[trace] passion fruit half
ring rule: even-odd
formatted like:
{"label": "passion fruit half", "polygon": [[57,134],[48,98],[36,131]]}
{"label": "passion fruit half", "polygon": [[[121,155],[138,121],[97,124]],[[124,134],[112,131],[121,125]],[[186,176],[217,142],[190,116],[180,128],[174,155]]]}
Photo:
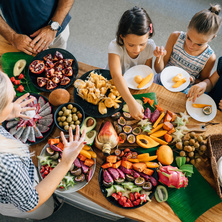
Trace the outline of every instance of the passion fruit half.
{"label": "passion fruit half", "polygon": [[205,106],[202,111],[204,111],[202,112],[206,115],[210,115],[212,112],[212,108],[209,106]]}

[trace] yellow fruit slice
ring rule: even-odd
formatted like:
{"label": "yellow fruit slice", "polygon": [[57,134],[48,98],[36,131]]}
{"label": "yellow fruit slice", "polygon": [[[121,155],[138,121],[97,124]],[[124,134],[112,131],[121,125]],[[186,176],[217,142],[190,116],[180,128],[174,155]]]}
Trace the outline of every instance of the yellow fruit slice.
{"label": "yellow fruit slice", "polygon": [[178,81],[171,87],[176,88],[177,88],[186,82],[186,78],[181,79],[180,81]]}
{"label": "yellow fruit slice", "polygon": [[154,136],[150,135],[151,138],[155,141],[162,145],[166,145],[169,144],[165,141],[158,138]]}
{"label": "yellow fruit slice", "polygon": [[153,73],[150,74],[141,81],[140,84],[136,87],[138,88],[142,88],[147,84],[150,82],[153,77]]}
{"label": "yellow fruit slice", "polygon": [[203,104],[193,104],[191,105],[195,108],[203,108],[207,106],[213,107],[211,106],[213,105]]}
{"label": "yellow fruit slice", "polygon": [[152,136],[156,137],[160,137],[165,135],[168,131],[166,130],[160,130],[158,131],[157,131],[151,134]]}
{"label": "yellow fruit slice", "polygon": [[14,76],[20,76],[18,75],[22,72],[26,65],[26,60],[22,59],[21,59],[17,61],[14,66],[13,73]]}
{"label": "yellow fruit slice", "polygon": [[173,77],[172,81],[176,82],[180,81],[183,77],[181,73],[179,73],[179,74]]}

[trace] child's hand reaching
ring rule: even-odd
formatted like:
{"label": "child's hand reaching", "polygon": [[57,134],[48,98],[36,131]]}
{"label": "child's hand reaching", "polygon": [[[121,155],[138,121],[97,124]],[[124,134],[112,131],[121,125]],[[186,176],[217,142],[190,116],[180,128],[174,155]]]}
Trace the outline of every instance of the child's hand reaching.
{"label": "child's hand reaching", "polygon": [[196,98],[203,94],[206,90],[207,85],[206,82],[201,82],[191,87],[187,95],[187,97],[190,98],[188,99],[193,101],[191,102],[195,102]]}
{"label": "child's hand reaching", "polygon": [[129,110],[130,113],[133,118],[137,120],[141,120],[144,116],[143,112],[144,114],[144,111],[143,106],[135,101],[136,102],[132,104],[128,104]]}
{"label": "child's hand reaching", "polygon": [[153,52],[154,56],[157,57],[162,57],[160,56],[164,57],[167,53],[167,52],[163,46],[159,47],[158,45],[155,50]]}

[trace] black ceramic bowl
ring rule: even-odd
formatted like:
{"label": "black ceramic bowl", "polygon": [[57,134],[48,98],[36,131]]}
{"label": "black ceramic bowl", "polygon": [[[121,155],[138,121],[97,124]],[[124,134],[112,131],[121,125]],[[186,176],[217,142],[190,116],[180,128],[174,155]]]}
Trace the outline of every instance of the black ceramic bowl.
{"label": "black ceramic bowl", "polygon": [[[80,106],[77,104],[72,102],[68,102],[68,103],[63,104],[58,107],[54,115],[54,121],[57,127],[61,130],[65,132],[68,132],[68,128],[67,131],[64,127],[68,122],[69,127],[71,125],[79,125],[80,127],[81,127],[85,119],[85,113],[81,106]],[[76,117],[72,117],[76,114],[77,118],[76,120]],[[63,121],[61,118],[64,117],[66,117],[62,119],[66,119]],[[61,115],[60,111],[64,112]],[[72,106],[72,108],[71,110],[69,106]],[[63,127],[60,122],[62,122],[63,123]],[[80,123],[78,124],[77,121],[80,121]],[[69,110],[68,112],[64,110]],[[60,121],[58,119],[60,116]],[[75,131],[75,128],[72,130]],[[70,113],[67,115],[65,114]],[[64,124],[64,122],[65,122],[67,123]],[[71,118],[71,119],[69,118],[70,116]],[[72,109],[75,108],[77,109]],[[66,112],[68,113],[65,113]],[[74,123],[71,123],[72,122]]]}

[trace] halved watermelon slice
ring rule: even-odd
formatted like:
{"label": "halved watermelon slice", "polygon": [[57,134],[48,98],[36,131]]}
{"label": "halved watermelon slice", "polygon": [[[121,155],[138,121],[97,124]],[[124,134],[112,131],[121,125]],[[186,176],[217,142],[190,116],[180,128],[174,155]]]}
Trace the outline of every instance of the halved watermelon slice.
{"label": "halved watermelon slice", "polygon": [[39,129],[41,133],[46,133],[50,128],[41,124],[37,124],[37,126]]}
{"label": "halved watermelon slice", "polygon": [[31,125],[30,130],[28,137],[28,141],[35,143],[34,142],[36,141],[35,137],[34,126],[33,128]]}
{"label": "halved watermelon slice", "polygon": [[8,121],[6,125],[6,128],[9,129],[18,124],[19,122],[19,120],[17,120],[13,119],[13,120]]}
{"label": "halved watermelon slice", "polygon": [[49,107],[45,109],[40,113],[38,114],[43,117],[51,113],[52,111],[52,109],[50,105]]}
{"label": "halved watermelon slice", "polygon": [[43,97],[40,96],[38,100],[38,102],[41,110],[41,108],[45,103],[45,99],[44,101]]}
{"label": "halved watermelon slice", "polygon": [[34,126],[34,130],[35,136],[36,138],[41,139],[43,138],[43,136],[38,127],[36,126]]}
{"label": "halved watermelon slice", "polygon": [[19,127],[17,131],[14,136],[16,139],[19,139],[21,136],[25,128],[23,127]]}
{"label": "halved watermelon slice", "polygon": [[45,103],[41,108],[40,107],[39,114],[50,106],[49,102]]}
{"label": "halved watermelon slice", "polygon": [[29,135],[30,129],[31,127],[30,126],[26,126],[26,127],[23,132],[20,138],[20,140],[24,143],[26,143],[27,139]]}
{"label": "halved watermelon slice", "polygon": [[51,118],[42,118],[44,119],[39,119],[38,123],[44,125],[44,126],[48,126],[48,127],[53,123],[53,119]]}

